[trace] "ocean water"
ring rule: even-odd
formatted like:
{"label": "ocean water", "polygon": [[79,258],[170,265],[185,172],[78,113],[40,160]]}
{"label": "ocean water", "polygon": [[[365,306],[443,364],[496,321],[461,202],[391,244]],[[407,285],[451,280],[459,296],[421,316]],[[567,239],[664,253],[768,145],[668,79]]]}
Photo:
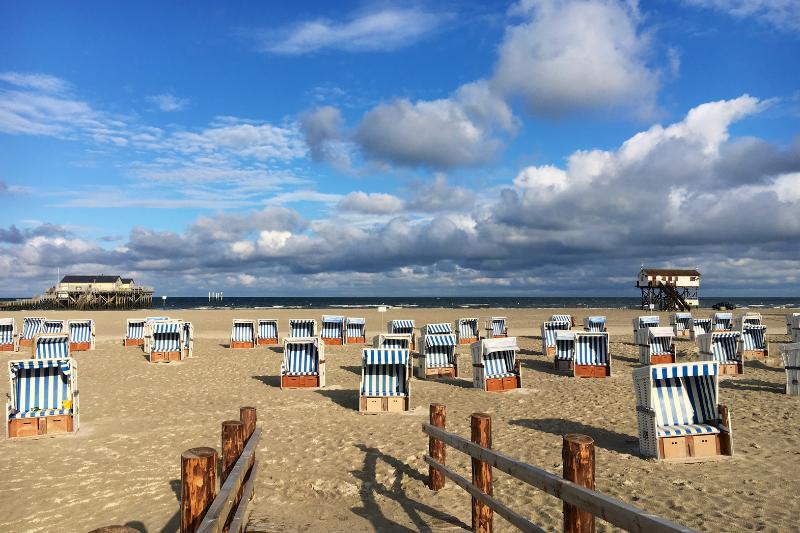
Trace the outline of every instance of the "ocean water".
{"label": "ocean water", "polygon": [[[163,302],[160,296],[155,296],[153,307],[155,309],[254,308],[318,309],[323,308],[369,308],[384,305],[401,308],[522,308],[638,308],[640,304],[639,297],[438,297],[225,297],[221,300],[209,301],[208,297],[168,297]],[[701,307],[710,307],[715,303],[723,301],[734,303],[737,307],[764,308],[792,308],[800,306],[800,298],[752,297],[707,297],[701,299]]]}

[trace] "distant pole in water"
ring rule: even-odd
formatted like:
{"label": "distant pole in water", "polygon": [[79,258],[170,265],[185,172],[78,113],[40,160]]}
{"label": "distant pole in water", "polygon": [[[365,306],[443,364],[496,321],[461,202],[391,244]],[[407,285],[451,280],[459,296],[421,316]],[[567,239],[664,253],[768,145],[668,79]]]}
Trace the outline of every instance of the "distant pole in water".
{"label": "distant pole in water", "polygon": [[162,309],[165,309],[166,302],[167,298],[167,296],[162,296]]}

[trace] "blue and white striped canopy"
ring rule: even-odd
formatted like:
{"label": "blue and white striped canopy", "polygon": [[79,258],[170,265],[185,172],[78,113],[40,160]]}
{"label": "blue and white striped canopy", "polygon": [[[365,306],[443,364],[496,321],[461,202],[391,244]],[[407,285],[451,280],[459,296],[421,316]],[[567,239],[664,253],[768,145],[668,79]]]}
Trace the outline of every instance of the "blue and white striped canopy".
{"label": "blue and white striped canopy", "polygon": [[350,324],[357,324],[364,325],[366,321],[365,322],[365,318],[361,317],[351,317],[347,318],[347,323]]}
{"label": "blue and white striped canopy", "polygon": [[608,333],[600,333],[588,334],[576,333],[575,338],[575,363],[581,365],[605,366],[609,363],[608,342]]}
{"label": "blue and white striped canopy", "polygon": [[[378,363],[364,364],[361,385],[361,394],[365,396],[378,397],[404,397],[408,395],[407,370],[407,364],[408,352],[405,350],[389,350],[391,351],[406,352],[406,361],[402,363]],[[365,353],[364,360],[369,357]]]}
{"label": "blue and white striped canopy", "polygon": [[766,350],[766,333],[767,327],[763,325],[744,325],[742,329],[741,336],[744,350]]}
{"label": "blue and white striped canopy", "polygon": [[152,328],[153,334],[161,334],[180,333],[181,329],[181,324],[176,322],[170,322],[166,323],[157,323],[153,324]]}
{"label": "blue and white striped canopy", "polygon": [[692,317],[691,313],[675,313],[674,317],[676,329],[678,331],[685,331],[690,329],[692,322]]}
{"label": "blue and white striped canopy", "polygon": [[590,316],[586,318],[585,323],[585,327],[587,331],[594,332],[600,332],[605,331],[606,320],[606,316]]}
{"label": "blue and white striped canopy", "polygon": [[671,353],[672,340],[674,336],[673,328],[665,327],[652,327],[648,329],[648,342],[651,355],[667,354]]}
{"label": "blue and white striped canopy", "polygon": [[572,320],[572,319],[571,315],[563,314],[555,314],[550,316],[550,322],[568,322],[571,326]]}
{"label": "blue and white striped canopy", "polygon": [[415,320],[391,320],[391,327],[389,333],[403,334],[412,333],[415,327]]}
{"label": "blue and white striped canopy", "polygon": [[486,378],[493,378],[510,377],[516,375],[516,350],[501,350],[499,351],[494,351],[484,355],[484,369]]}
{"label": "blue and white striped canopy", "polygon": [[145,319],[133,319],[127,322],[127,339],[143,339],[144,335]]}
{"label": "blue and white striped canopy", "polygon": [[61,333],[65,332],[65,324],[64,320],[45,320],[43,327],[44,333]]}
{"label": "blue and white striped canopy", "polygon": [[379,348],[394,349],[410,349],[410,340],[409,336],[403,335],[403,338],[396,338],[388,337],[384,336],[380,338],[380,344]]}
{"label": "blue and white striped canopy", "polygon": [[34,359],[63,359],[68,358],[70,354],[69,349],[69,338],[67,334],[53,334],[45,336],[39,336],[36,341],[36,347],[34,355]]}
{"label": "blue and white striped canopy", "polygon": [[575,351],[575,332],[571,331],[564,331],[554,330],[553,332],[555,351],[555,358],[559,360],[573,360]]}
{"label": "blue and white striped canopy", "polygon": [[455,335],[449,334],[447,335],[428,335],[425,337],[426,347],[441,346],[457,346],[457,341]]}
{"label": "blue and white striped canopy", "polygon": [[45,318],[41,317],[23,317],[23,328],[22,332],[20,336],[21,339],[33,339],[33,337],[41,332],[44,324]]}
{"label": "blue and white striped canopy", "polygon": [[[716,388],[715,384],[716,376],[712,375],[691,376],[661,378],[653,382],[653,402],[658,426],[682,426],[715,422],[719,417],[717,413]],[[694,428],[696,433],[715,432],[707,428]]]}
{"label": "blue and white striped canopy", "polygon": [[305,375],[315,375],[319,374],[319,353],[317,345],[310,340],[305,342],[289,342],[285,344],[284,355],[284,367],[286,375],[292,375],[296,376]]}
{"label": "blue and white striped canopy", "polygon": [[277,324],[277,320],[273,319],[258,319],[259,334],[259,338],[266,339],[278,339]]}
{"label": "blue and white striped canopy", "polygon": [[434,324],[428,324],[425,326],[425,330],[428,335],[448,334],[452,332],[452,327],[450,323],[436,323]]}
{"label": "blue and white striped canopy", "polygon": [[727,332],[723,333],[712,333],[711,342],[711,352],[713,360],[722,363],[736,363],[740,362],[740,356],[737,349],[740,336],[740,332]]}
{"label": "blue and white striped canopy", "polygon": [[153,352],[177,352],[181,351],[181,334],[182,324],[176,323],[155,323],[154,327],[152,349]]}
{"label": "blue and white striped canopy", "polygon": [[637,320],[639,328],[640,329],[647,327],[658,326],[660,322],[660,316],[638,316]]}
{"label": "blue and white striped canopy", "polygon": [[15,361],[10,364],[14,402],[13,406],[18,412],[11,418],[30,418],[68,414],[72,414],[72,409],[63,409],[64,400],[72,400],[70,377],[72,373],[71,359],[35,359],[25,361]]}
{"label": "blue and white striped canopy", "polygon": [[14,323],[10,319],[1,323],[0,324],[0,344],[13,344],[14,340]]}
{"label": "blue and white striped canopy", "polygon": [[492,331],[493,335],[501,335],[505,334],[505,329],[506,317],[492,317],[491,322]]}
{"label": "blue and white striped canopy", "polygon": [[289,321],[290,331],[290,337],[310,337],[315,335],[315,321],[312,319],[293,319]]}
{"label": "blue and white striped canopy", "polygon": [[469,338],[476,338],[478,335],[478,318],[463,318],[458,320],[458,324],[459,334],[460,338],[464,339]]}
{"label": "blue and white striped canopy", "polygon": [[325,323],[343,323],[345,319],[346,318],[342,316],[324,315],[322,317],[322,322]]}
{"label": "blue and white striped canopy", "polygon": [[570,321],[547,321],[542,324],[544,331],[544,343],[546,348],[552,347],[556,345],[556,335],[557,331],[565,330],[569,330],[571,325]]}
{"label": "blue and white striped canopy", "polygon": [[92,320],[81,321],[71,320],[69,323],[69,328],[70,342],[76,343],[91,342],[92,324]]}
{"label": "blue and white striped canopy", "polygon": [[347,334],[348,337],[365,337],[365,318],[347,318],[346,324]]}
{"label": "blue and white striped canopy", "polygon": [[714,376],[718,375],[718,366],[712,362],[694,362],[692,363],[684,363],[665,365],[658,365],[651,367],[651,375],[653,380],[672,378],[706,376]]}
{"label": "blue and white striped canopy", "polygon": [[702,319],[704,318],[694,318],[693,321],[693,326],[695,333],[710,333],[711,329],[712,320],[708,318]]}
{"label": "blue and white striped canopy", "polygon": [[320,337],[330,339],[341,339],[344,331],[344,316],[322,316],[322,333]]}
{"label": "blue and white striped canopy", "polygon": [[243,322],[233,322],[232,340],[238,342],[254,342],[254,323],[245,321]]}
{"label": "blue and white striped canopy", "polygon": [[712,319],[714,329],[722,329],[727,330],[731,329],[732,325],[733,317],[732,313],[715,313]]}
{"label": "blue and white striped canopy", "polygon": [[409,349],[364,348],[362,352],[362,365],[392,364],[407,365],[409,358]]}

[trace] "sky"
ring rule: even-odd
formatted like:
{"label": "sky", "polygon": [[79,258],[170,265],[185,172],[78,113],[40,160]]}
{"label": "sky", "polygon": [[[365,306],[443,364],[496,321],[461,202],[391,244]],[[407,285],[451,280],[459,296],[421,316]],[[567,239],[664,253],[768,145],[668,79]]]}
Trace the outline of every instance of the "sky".
{"label": "sky", "polygon": [[786,0],[522,0],[518,2],[15,2],[0,7],[0,296],[29,296],[55,284],[59,274],[120,274],[174,296],[205,295],[210,289],[230,295],[299,296],[461,295],[530,296],[636,296],[634,282],[641,266],[698,268],[703,276],[702,292],[732,296],[799,296],[800,286],[800,1]]}

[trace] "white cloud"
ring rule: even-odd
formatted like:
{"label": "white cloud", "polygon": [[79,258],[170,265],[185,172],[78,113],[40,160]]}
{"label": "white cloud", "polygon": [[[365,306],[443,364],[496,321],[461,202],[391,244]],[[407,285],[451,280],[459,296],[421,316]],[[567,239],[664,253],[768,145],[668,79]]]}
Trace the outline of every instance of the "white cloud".
{"label": "white cloud", "polygon": [[151,96],[146,99],[156,105],[161,111],[168,112],[176,112],[184,109],[189,105],[189,100],[185,98],[180,98],[168,93]]}
{"label": "white cloud", "polygon": [[411,45],[436,28],[441,21],[441,16],[415,8],[387,8],[380,10],[374,10],[357,13],[348,20],[343,22],[321,19],[309,20],[288,28],[272,29],[259,33],[260,47],[261,51],[279,54],[304,54],[323,49],[336,49],[354,52],[391,50]]}
{"label": "white cloud", "polygon": [[70,87],[69,83],[57,77],[45,74],[12,72],[4,72],[0,74],[0,80],[18,87],[33,89],[51,93],[65,92]]}
{"label": "white cloud", "polygon": [[399,198],[390,194],[378,193],[367,193],[360,191],[355,191],[350,193],[340,200],[338,207],[343,210],[359,213],[370,214],[390,214],[402,211],[404,207],[404,202]]}
{"label": "white cloud", "polygon": [[782,30],[793,32],[800,31],[800,3],[796,0],[683,0],[689,4],[722,12],[738,18],[749,19],[754,19]]}

